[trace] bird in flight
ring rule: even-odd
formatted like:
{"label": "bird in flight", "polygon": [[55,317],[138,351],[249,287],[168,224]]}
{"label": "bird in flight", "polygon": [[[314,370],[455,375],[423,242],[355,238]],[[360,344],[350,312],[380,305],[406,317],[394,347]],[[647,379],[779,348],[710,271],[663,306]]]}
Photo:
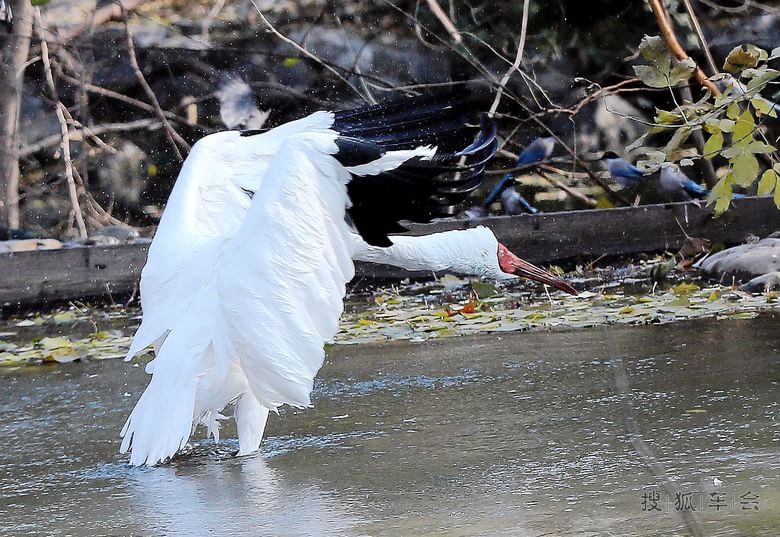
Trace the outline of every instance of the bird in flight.
{"label": "bird in flight", "polygon": [[153,376],[122,429],[121,452],[131,451],[131,465],[154,465],[170,458],[187,443],[195,426],[204,425],[217,442],[224,408],[233,406],[241,456],[258,450],[269,412],[285,404],[301,408],[309,406],[313,380],[324,360],[324,343],[336,335],[347,283],[354,275],[353,258],[432,270],[445,270],[490,277],[527,277],[575,294],[569,283],[516,257],[485,227],[421,237],[389,237],[405,230],[400,221],[424,222],[445,215],[479,185],[485,163],[496,150],[495,125],[475,112],[474,103],[448,95],[433,95],[395,100],[357,109],[333,112],[320,111],[269,130],[225,131],[199,139],[185,161],[170,196],[150,248],[139,286],[143,317],[127,356],[128,360],[151,345],[156,356],[145,369]]}

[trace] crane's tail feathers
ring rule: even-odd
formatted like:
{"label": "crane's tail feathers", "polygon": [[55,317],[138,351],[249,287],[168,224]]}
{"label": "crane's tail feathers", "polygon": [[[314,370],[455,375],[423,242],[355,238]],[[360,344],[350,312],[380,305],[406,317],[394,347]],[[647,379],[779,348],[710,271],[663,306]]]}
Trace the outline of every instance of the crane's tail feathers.
{"label": "crane's tail feathers", "polygon": [[186,444],[192,431],[193,411],[195,399],[196,385],[194,381],[188,385],[178,387],[176,396],[171,396],[170,390],[154,377],[139,400],[120,433],[123,438],[120,449],[121,454],[131,450],[130,464],[134,466],[147,465],[151,466],[167,460]]}
{"label": "crane's tail feathers", "polygon": [[257,451],[261,442],[269,413],[269,409],[262,406],[252,392],[248,391],[240,396],[236,403],[235,412],[235,417],[239,441],[239,449],[238,456],[248,455]]}

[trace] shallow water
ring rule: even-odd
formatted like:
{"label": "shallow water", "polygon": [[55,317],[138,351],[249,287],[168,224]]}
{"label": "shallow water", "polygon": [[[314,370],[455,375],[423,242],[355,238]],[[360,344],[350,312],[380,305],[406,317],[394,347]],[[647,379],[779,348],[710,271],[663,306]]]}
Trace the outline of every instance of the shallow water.
{"label": "shallow water", "polygon": [[0,401],[0,535],[292,535],[299,536],[688,535],[672,497],[634,449],[629,436],[611,358],[621,358],[631,386],[626,396],[638,429],[661,469],[690,503],[705,535],[776,536],[780,527],[780,317],[766,315],[752,321],[701,321],[654,326],[454,338],[429,343],[334,347],[316,385],[315,408],[271,417],[261,454],[235,459],[236,443],[196,442],[191,452],[160,468],[131,469],[117,452],[119,428],[148,380],[142,369],[117,360],[0,369],[0,381],[5,384]]}

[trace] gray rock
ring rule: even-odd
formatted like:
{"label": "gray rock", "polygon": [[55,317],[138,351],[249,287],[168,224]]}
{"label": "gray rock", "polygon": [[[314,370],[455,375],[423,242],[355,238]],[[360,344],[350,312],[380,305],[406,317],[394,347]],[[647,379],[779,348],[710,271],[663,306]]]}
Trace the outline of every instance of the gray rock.
{"label": "gray rock", "polygon": [[776,233],[753,244],[745,244],[727,249],[712,255],[697,263],[696,267],[708,273],[745,280],[775,272],[780,271],[780,236]]}
{"label": "gray rock", "polygon": [[772,290],[780,289],[780,272],[772,272],[759,276],[740,286],[739,289],[743,291],[760,293]]}

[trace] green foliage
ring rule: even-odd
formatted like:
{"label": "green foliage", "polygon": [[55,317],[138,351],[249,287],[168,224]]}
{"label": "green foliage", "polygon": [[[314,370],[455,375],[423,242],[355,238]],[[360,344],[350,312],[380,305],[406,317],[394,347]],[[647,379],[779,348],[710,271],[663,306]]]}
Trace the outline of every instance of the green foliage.
{"label": "green foliage", "polygon": [[661,38],[657,36],[645,36],[639,46],[640,54],[650,65],[635,66],[634,70],[637,76],[650,87],[663,88],[681,85],[687,81],[695,69],[696,65],[690,58],[680,61],[672,58],[668,51],[666,46]]}
{"label": "green foliage", "polygon": [[31,4],[34,6],[41,6],[46,4],[49,3],[50,0],[31,0]]}
{"label": "green foliage", "polygon": [[[708,94],[696,103],[685,102],[678,104],[674,110],[656,110],[655,123],[646,134],[629,146],[630,151],[637,149],[646,154],[655,153],[652,164],[659,166],[661,162],[697,158],[712,159],[719,156],[727,161],[727,168],[711,192],[707,202],[715,204],[715,214],[721,214],[729,207],[734,187],[749,188],[758,182],[757,191],[760,196],[774,193],[774,201],[780,210],[780,167],[776,153],[777,149],[762,137],[762,123],[766,117],[777,117],[774,103],[761,95],[769,83],[780,76],[780,71],[768,67],[768,61],[780,57],[780,46],[770,53],[753,45],[743,45],[732,50],[724,62],[724,72],[711,78],[724,88],[722,94],[714,97]],[[645,37],[640,45],[640,54],[650,64],[635,67],[636,74],[647,86],[672,89],[687,81],[695,68],[694,62],[676,62],[660,37]],[[649,136],[658,133],[672,133],[662,150],[663,160],[657,158],[658,149],[643,147]],[[706,139],[702,155],[687,142],[693,133],[701,130],[705,132]],[[770,162],[770,168],[762,173],[762,162],[766,168],[766,162]]]}

